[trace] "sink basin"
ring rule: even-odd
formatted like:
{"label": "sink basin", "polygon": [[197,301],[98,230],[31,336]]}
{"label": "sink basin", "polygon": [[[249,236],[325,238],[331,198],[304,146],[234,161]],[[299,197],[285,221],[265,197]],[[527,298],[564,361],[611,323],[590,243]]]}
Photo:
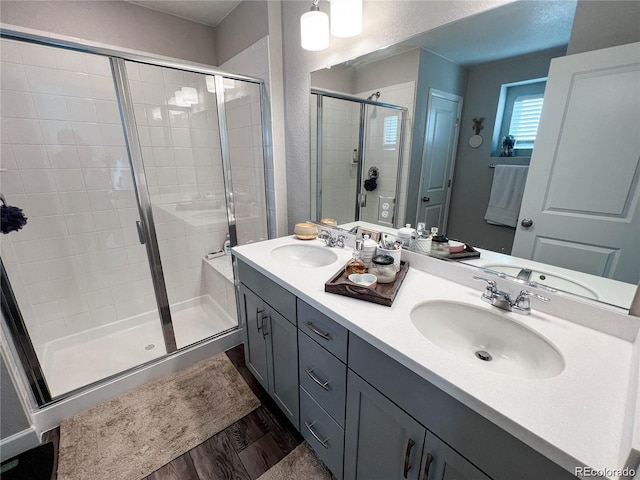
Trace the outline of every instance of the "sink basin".
{"label": "sink basin", "polygon": [[[531,269],[532,271],[529,280],[560,290],[593,299],[599,299],[598,293],[590,287],[578,281],[562,275],[550,273],[535,269]],[[523,268],[528,268],[523,265],[509,264],[488,264],[481,267],[487,269],[502,273],[516,277]]]}
{"label": "sink basin", "polygon": [[285,245],[274,249],[269,253],[272,257],[289,265],[303,267],[321,267],[329,265],[336,261],[338,257],[330,248],[310,245]]}
{"label": "sink basin", "polygon": [[564,361],[561,355],[549,342],[533,331],[502,314],[483,308],[461,303],[445,301],[433,301],[418,305],[410,313],[411,320],[422,335],[434,344],[461,359],[492,371],[523,378],[541,379],[554,377],[564,370]]}

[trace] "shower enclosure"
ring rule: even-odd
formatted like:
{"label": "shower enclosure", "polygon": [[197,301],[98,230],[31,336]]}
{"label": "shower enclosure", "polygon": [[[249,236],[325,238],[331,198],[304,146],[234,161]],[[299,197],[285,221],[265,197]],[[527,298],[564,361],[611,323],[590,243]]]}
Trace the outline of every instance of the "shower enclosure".
{"label": "shower enclosure", "polygon": [[380,96],[379,92],[366,99],[312,88],[310,97],[311,139],[311,167],[312,214],[317,222],[324,218],[334,218],[340,224],[359,220],[396,227],[398,222],[397,200],[400,196],[404,140],[404,132],[407,108],[372,100]]}
{"label": "shower enclosure", "polygon": [[0,185],[6,203],[21,208],[29,220],[22,230],[1,236],[2,312],[39,406],[44,405],[99,382],[206,340],[238,329],[230,256],[206,259],[222,249],[228,235],[232,245],[265,239],[269,231],[264,162],[263,80],[71,44],[45,44],[46,40],[3,32],[1,44],[2,140]]}

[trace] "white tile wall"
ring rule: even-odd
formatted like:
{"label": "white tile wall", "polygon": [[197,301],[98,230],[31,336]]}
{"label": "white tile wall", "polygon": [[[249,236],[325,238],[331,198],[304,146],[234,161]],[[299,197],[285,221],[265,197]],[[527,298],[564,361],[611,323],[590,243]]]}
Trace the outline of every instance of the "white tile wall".
{"label": "white tile wall", "polygon": [[[0,47],[2,119],[3,135],[0,188],[9,203],[23,209],[29,221],[22,231],[3,236],[0,249],[24,318],[38,354],[42,355],[45,342],[124,318],[121,314],[134,315],[148,310],[147,297],[153,295],[146,255],[135,234],[135,200],[109,63],[107,58],[2,39]],[[120,312],[117,295],[123,289],[140,293],[128,310]],[[136,260],[144,262],[145,268],[129,265],[128,258],[135,251]],[[147,292],[140,291],[139,285],[144,285]],[[126,212],[119,216],[117,207]],[[97,91],[100,101],[92,97]]]}

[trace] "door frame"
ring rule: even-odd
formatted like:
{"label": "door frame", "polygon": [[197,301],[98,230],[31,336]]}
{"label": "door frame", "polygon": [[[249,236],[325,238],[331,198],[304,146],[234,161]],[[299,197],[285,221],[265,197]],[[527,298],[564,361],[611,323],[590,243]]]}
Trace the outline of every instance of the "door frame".
{"label": "door frame", "polygon": [[416,225],[419,219],[421,203],[423,182],[422,181],[426,155],[428,133],[433,121],[433,117],[431,113],[431,109],[433,105],[433,98],[438,97],[458,103],[458,107],[456,115],[456,120],[451,159],[448,175],[447,176],[448,184],[443,215],[443,221],[440,227],[440,232],[445,232],[448,224],[448,219],[450,207],[451,193],[453,186],[453,175],[457,158],[457,151],[459,139],[460,127],[464,97],[430,87],[428,95],[427,114],[420,171],[420,183],[418,191],[416,215]]}

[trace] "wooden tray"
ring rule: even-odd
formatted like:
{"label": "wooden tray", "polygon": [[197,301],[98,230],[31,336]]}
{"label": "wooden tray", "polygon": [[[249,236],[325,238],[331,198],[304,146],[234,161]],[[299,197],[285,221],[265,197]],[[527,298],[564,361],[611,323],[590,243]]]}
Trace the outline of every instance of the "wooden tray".
{"label": "wooden tray", "polygon": [[349,281],[344,268],[339,271],[329,280],[325,284],[325,292],[346,296],[386,306],[391,306],[409,269],[409,263],[401,261],[400,269],[397,273],[395,281],[387,284],[377,284],[375,288],[361,286]]}
{"label": "wooden tray", "polygon": [[465,248],[462,252],[454,253],[447,255],[443,256],[443,258],[458,260],[474,258],[480,258],[480,252],[476,250],[471,246],[465,243]]}

